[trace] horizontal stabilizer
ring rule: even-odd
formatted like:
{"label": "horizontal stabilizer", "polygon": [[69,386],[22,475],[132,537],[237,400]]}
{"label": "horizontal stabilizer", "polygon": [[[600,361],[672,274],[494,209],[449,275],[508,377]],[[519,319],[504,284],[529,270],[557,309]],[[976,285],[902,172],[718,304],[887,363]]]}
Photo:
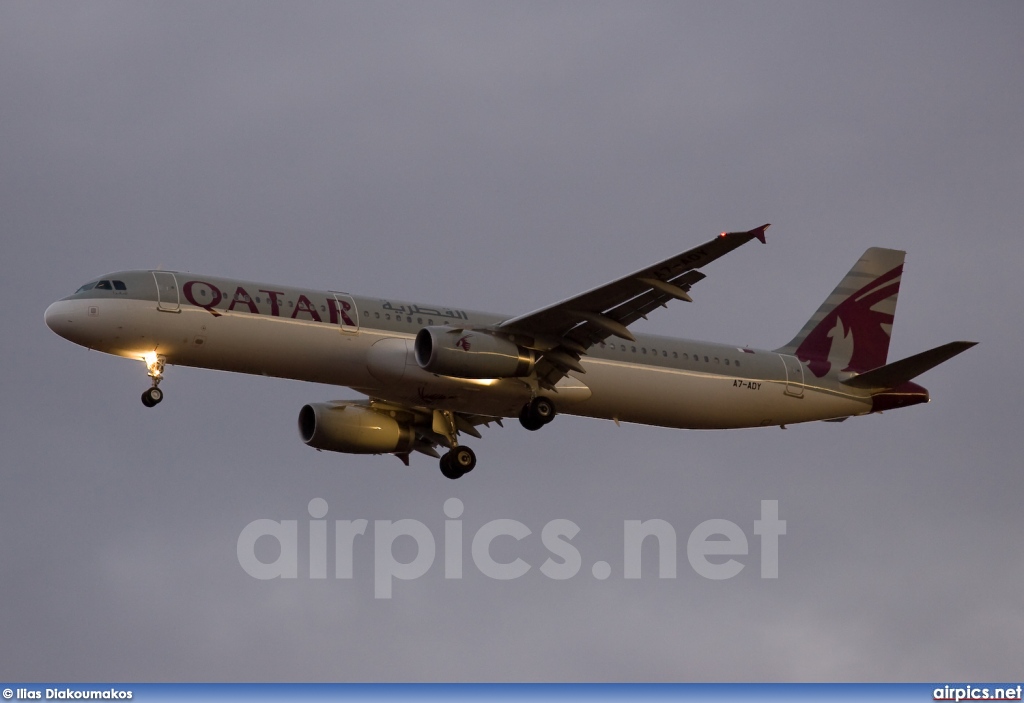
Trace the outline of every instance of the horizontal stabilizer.
{"label": "horizontal stabilizer", "polygon": [[841,383],[855,388],[866,389],[889,389],[898,387],[925,372],[974,346],[977,342],[956,341],[874,369],[845,380]]}

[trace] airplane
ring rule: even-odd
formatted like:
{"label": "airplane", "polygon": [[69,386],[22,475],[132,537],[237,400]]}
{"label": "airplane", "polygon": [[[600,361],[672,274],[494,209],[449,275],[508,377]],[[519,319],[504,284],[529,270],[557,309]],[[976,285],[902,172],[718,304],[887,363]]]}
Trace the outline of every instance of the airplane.
{"label": "airplane", "polygon": [[790,342],[772,350],[632,333],[628,326],[673,301],[693,302],[690,291],[704,277],[703,267],[755,239],[764,243],[767,224],[745,232],[725,232],[696,247],[561,302],[515,317],[463,309],[162,270],[123,271],[96,278],[47,308],[44,323],[57,334],[82,346],[145,363],[151,386],[141,395],[145,407],[154,407],[164,399],[160,386],[167,365],[188,366],[346,386],[367,398],[306,404],[298,414],[300,439],[314,449],[356,454],[394,454],[408,466],[413,451],[438,458],[443,476],[455,480],[474,469],[477,455],[459,440],[461,434],[481,438],[479,427],[517,417],[526,430],[537,431],[560,413],[673,428],[712,429],[777,426],[814,421],[833,421],[929,402],[929,392],[912,379],[975,345],[967,341],[952,342],[892,363],[886,361],[906,252],[870,247]]}

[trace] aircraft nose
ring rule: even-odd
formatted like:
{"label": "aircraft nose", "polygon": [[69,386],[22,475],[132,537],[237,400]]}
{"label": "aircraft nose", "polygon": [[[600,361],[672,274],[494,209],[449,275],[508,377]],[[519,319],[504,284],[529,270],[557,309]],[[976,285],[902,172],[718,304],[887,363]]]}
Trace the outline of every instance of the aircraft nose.
{"label": "aircraft nose", "polygon": [[69,335],[74,324],[74,319],[72,313],[72,304],[68,301],[57,301],[48,306],[44,314],[44,320],[46,325],[55,333],[65,338],[69,338]]}

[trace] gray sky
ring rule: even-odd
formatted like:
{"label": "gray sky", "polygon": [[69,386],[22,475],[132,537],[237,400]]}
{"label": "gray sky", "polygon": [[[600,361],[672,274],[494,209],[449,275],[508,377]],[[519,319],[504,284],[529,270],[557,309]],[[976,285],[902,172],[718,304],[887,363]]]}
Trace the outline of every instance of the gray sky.
{"label": "gray sky", "polygon": [[[1024,645],[1019,366],[1024,160],[1024,5],[1018,2],[530,3],[0,3],[0,219],[4,246],[0,530],[0,679],[244,680],[976,680],[1019,677]],[[472,442],[481,464],[460,482],[445,481],[432,460],[316,453],[300,444],[294,420],[303,403],[355,396],[344,389],[181,368],[169,369],[160,408],[143,409],[144,367],[71,345],[42,325],[44,307],[90,278],[118,269],[161,267],[519,314],[533,310],[690,247],[725,229],[747,229],[771,221],[767,247],[754,243],[710,267],[691,304],[661,312],[642,330],[769,348],[786,343],[868,245],[908,250],[891,360],[959,338],[982,344],[920,379],[932,391],[932,404],[839,423],[702,434],[564,417],[534,434],[511,422]],[[256,581],[241,569],[234,550],[241,529],[258,518],[308,520],[307,502],[323,497],[334,520],[421,520],[441,542],[446,498],[465,503],[466,578],[445,581],[442,555],[423,579],[396,583],[392,600],[374,600],[372,539],[357,545],[354,580]],[[729,581],[704,580],[686,563],[686,537],[711,517],[733,520],[751,541],[743,572]],[[621,576],[624,520],[667,519],[680,536],[678,577],[659,581],[651,548],[640,581]],[[473,569],[467,544],[481,524],[512,517],[534,530],[521,544],[495,542],[495,556],[534,565],[520,580],[494,582]],[[567,582],[543,577],[540,529],[558,517],[576,522],[583,569]],[[761,499],[777,499],[787,523],[777,581],[760,579],[754,525]],[[598,559],[613,565],[608,581],[590,575]]]}

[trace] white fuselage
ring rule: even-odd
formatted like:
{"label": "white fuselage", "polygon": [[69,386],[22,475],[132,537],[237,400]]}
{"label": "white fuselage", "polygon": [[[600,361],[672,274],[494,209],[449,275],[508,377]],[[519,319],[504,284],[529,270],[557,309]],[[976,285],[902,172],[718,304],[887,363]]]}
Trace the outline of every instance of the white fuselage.
{"label": "white fuselage", "polygon": [[[342,293],[292,288],[172,272],[131,271],[107,276],[127,283],[122,290],[86,290],[56,302],[46,310],[46,323],[58,334],[82,346],[137,360],[155,352],[172,364],[286,378],[348,387],[374,398],[406,405],[501,417],[515,417],[538,389],[526,379],[463,379],[424,372],[413,356],[413,342],[418,331],[427,325],[490,326],[506,319],[499,315],[350,296]],[[635,342],[613,338],[588,350],[581,362],[586,374],[572,372],[551,391],[543,391],[563,413],[669,427],[703,429],[767,426],[845,417],[872,412],[870,394],[845,386],[833,377],[816,378],[797,358],[775,352],[638,334]]]}

